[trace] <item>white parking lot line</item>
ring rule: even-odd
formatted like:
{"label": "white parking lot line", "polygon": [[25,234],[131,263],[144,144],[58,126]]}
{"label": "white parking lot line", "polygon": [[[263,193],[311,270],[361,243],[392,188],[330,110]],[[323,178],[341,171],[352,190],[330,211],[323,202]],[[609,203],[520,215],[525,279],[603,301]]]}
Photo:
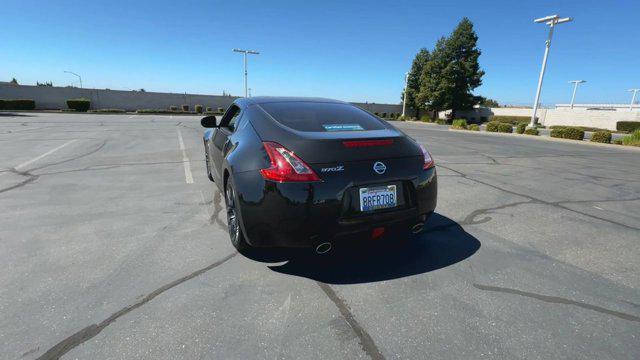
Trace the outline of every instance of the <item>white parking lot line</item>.
{"label": "white parking lot line", "polygon": [[190,165],[189,159],[187,156],[183,139],[180,129],[177,129],[179,144],[180,150],[182,151],[183,161],[185,176],[185,181],[188,185],[193,183],[193,178]]}
{"label": "white parking lot line", "polygon": [[72,140],[65,143],[34,158],[20,164],[14,167],[14,169],[18,170],[27,166],[59,150],[76,141],[77,140]]}

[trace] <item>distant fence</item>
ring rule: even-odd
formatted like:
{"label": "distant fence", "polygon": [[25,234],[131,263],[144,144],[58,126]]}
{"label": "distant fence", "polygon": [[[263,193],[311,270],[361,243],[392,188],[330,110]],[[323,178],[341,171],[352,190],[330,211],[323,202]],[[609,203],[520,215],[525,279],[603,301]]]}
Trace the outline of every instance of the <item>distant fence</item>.
{"label": "distant fence", "polygon": [[[554,109],[539,109],[537,115],[539,123],[546,126],[560,125],[594,127],[612,130],[616,130],[616,123],[619,121],[640,121],[640,110],[629,111],[629,109],[603,110],[588,110],[584,108],[558,108]],[[531,117],[533,109],[527,108],[486,108],[483,107],[475,109],[462,111],[456,111],[456,118],[464,118],[471,122],[480,122],[489,121],[494,116],[516,116]],[[447,116],[449,112],[440,112],[438,116],[443,117]]]}
{"label": "distant fence", "polygon": [[237,97],[227,96],[147,92],[98,89],[83,89],[77,88],[0,84],[0,99],[35,99],[37,109],[67,109],[66,100],[83,97],[91,100],[91,109],[110,108],[117,108],[131,111],[139,109],[167,109],[171,106],[189,105],[191,109],[197,104],[213,108],[222,107],[226,109]]}
{"label": "distant fence", "polygon": [[[140,109],[168,109],[172,104],[179,107],[184,104],[189,105],[192,110],[196,104],[214,108],[222,107],[226,109],[237,97],[229,96],[149,92],[97,89],[84,89],[69,87],[54,87],[22,85],[6,84],[0,84],[0,99],[35,99],[37,109],[67,109],[66,100],[83,97],[91,100],[91,109],[115,108],[133,111]],[[402,113],[402,105],[397,104],[353,103],[353,104],[373,113]]]}

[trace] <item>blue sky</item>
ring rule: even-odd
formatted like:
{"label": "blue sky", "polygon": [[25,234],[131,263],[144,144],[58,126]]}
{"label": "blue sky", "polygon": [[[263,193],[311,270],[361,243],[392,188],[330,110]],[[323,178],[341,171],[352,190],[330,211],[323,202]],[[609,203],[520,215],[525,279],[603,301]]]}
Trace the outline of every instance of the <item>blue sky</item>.
{"label": "blue sky", "polygon": [[249,58],[249,84],[254,95],[322,96],[351,101],[385,102],[398,103],[405,75],[416,52],[422,47],[432,48],[438,38],[449,33],[464,15],[471,19],[479,36],[480,62],[486,74],[476,93],[510,104],[532,104],[547,32],[547,27],[531,22],[534,18],[556,13],[574,18],[574,22],[558,26],[554,36],[542,98],[544,104],[568,102],[572,92],[568,80],[587,79],[578,91],[577,102],[629,102],[630,96],[626,89],[640,86],[640,1],[371,1],[159,1],[51,1],[3,0],[2,5],[2,30],[0,34],[0,80],[15,78],[22,84],[51,81],[56,85],[68,85],[77,80],[62,70],[71,70],[83,75],[84,87],[219,94],[224,90],[235,95],[243,94],[242,57],[230,50],[239,47],[259,50],[262,54]]}

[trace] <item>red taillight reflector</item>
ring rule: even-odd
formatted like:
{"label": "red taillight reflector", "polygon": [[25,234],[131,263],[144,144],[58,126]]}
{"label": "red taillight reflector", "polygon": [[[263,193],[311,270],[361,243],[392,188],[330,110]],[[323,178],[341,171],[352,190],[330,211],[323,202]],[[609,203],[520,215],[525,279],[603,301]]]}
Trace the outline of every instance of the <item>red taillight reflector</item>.
{"label": "red taillight reflector", "polygon": [[357,140],[343,141],[343,145],[348,148],[364,147],[387,146],[392,145],[393,143],[393,139],[384,139],[380,140]]}
{"label": "red taillight reflector", "polygon": [[270,161],[270,167],[260,170],[263,177],[267,180],[279,182],[306,182],[321,181],[317,174],[301,159],[293,153],[278,143],[272,142],[262,142]]}
{"label": "red taillight reflector", "polygon": [[435,163],[429,152],[421,145],[420,145],[423,155],[423,170],[426,170],[434,166],[436,164]]}
{"label": "red taillight reflector", "polygon": [[377,227],[373,229],[371,236],[372,239],[376,239],[384,235],[385,231],[385,228],[383,227]]}

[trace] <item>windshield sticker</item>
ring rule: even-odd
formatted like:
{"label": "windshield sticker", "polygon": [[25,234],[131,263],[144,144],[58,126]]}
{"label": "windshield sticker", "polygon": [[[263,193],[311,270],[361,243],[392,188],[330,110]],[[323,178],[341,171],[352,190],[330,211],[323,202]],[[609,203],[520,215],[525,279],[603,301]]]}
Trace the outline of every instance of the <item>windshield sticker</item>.
{"label": "windshield sticker", "polygon": [[362,126],[358,124],[322,124],[323,128],[327,131],[355,131],[364,130]]}

